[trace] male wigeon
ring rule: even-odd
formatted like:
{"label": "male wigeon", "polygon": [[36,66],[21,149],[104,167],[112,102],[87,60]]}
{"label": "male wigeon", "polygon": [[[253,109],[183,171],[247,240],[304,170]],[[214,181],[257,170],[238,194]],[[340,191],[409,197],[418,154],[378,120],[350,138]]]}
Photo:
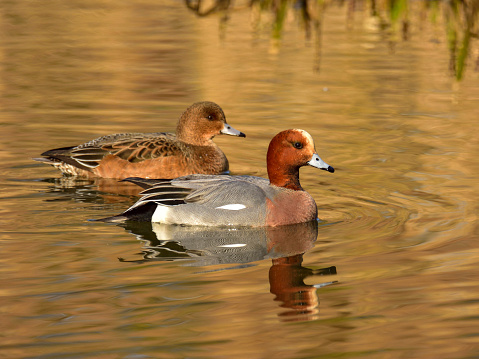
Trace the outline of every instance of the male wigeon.
{"label": "male wigeon", "polygon": [[42,157],[34,160],[48,163],[58,168],[65,174],[90,178],[97,177],[123,179],[129,177],[160,178],[170,179],[190,174],[220,174],[228,171],[229,167],[228,161],[224,153],[212,140],[215,135],[224,134],[245,137],[245,134],[227,124],[224,113],[220,106],[212,102],[198,102],[190,106],[180,117],[175,134],[169,133],[131,133],[107,135],[77,146],[54,149],[42,153]]}
{"label": "male wigeon", "polygon": [[316,152],[313,140],[310,134],[303,130],[291,129],[279,133],[271,140],[267,154],[267,169],[269,180],[260,177],[244,176],[189,175],[171,180],[150,180],[138,178],[125,179],[146,188],[142,193],[142,197],[124,213],[102,220],[112,222],[119,222],[127,220],[143,220],[168,224],[211,226],[276,226],[300,223],[317,220],[317,207],[314,200],[301,186],[299,180],[299,168],[306,165],[333,172],[333,168],[323,161]]}

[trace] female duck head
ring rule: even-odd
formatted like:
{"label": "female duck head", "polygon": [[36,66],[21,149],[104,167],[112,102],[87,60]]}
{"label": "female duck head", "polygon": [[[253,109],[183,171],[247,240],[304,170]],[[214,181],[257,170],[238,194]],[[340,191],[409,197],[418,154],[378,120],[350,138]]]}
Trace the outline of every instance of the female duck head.
{"label": "female duck head", "polygon": [[245,137],[245,134],[235,129],[226,123],[225,115],[220,106],[213,102],[206,101],[195,103],[186,109],[180,118],[177,126],[176,133],[179,140],[195,145],[203,146],[210,144],[213,137],[220,134],[227,134],[241,137]]}

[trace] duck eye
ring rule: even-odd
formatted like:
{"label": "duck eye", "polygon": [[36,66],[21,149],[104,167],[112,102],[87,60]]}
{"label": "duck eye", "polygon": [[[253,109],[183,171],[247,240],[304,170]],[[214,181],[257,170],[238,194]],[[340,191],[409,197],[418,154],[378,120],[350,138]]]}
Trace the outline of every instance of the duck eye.
{"label": "duck eye", "polygon": [[213,115],[208,115],[207,118],[209,120],[213,120],[214,116],[213,118]]}
{"label": "duck eye", "polygon": [[293,144],[295,148],[300,149],[304,148],[303,147],[303,144],[300,142],[294,142],[294,144]]}

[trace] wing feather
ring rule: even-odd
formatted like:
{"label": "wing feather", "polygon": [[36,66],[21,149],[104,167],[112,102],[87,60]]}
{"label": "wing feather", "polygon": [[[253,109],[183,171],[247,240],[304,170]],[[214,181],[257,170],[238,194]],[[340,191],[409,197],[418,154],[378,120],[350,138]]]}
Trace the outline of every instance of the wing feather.
{"label": "wing feather", "polygon": [[68,154],[64,152],[63,156],[69,156],[81,165],[90,168],[97,167],[102,159],[108,155],[114,155],[131,163],[135,163],[150,159],[181,155],[181,150],[174,134],[168,133],[133,133],[131,134],[119,134],[104,136],[71,149]]}
{"label": "wing feather", "polygon": [[163,205],[172,206],[183,204],[193,203],[202,205],[206,207],[215,208],[226,205],[246,203],[250,206],[260,205],[264,204],[265,192],[264,187],[268,185],[268,181],[264,178],[245,176],[218,176],[190,175],[171,180],[166,180],[157,182],[153,184],[150,182],[145,185],[141,179],[131,179],[130,181],[138,184],[147,189],[141,192],[142,197],[131,207],[127,211],[152,202]]}

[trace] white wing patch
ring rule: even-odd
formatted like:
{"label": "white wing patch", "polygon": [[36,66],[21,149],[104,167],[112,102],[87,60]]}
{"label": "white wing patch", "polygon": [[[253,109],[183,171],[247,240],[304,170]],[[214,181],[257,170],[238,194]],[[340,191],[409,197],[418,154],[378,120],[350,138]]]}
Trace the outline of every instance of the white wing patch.
{"label": "white wing patch", "polygon": [[238,248],[247,246],[247,244],[239,243],[237,244],[235,244],[221,245],[217,247],[228,248]]}
{"label": "white wing patch", "polygon": [[218,209],[235,210],[240,210],[246,208],[246,206],[242,204],[226,204],[228,205],[219,206],[221,207],[217,207],[214,209]]}

